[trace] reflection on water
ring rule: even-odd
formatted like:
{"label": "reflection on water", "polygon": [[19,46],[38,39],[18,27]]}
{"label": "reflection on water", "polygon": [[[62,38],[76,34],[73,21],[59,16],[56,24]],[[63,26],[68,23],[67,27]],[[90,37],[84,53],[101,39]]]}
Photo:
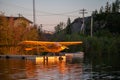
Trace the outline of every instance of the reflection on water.
{"label": "reflection on water", "polygon": [[82,79],[83,67],[83,63],[79,63],[75,64],[66,63],[66,61],[64,60],[60,61],[54,60],[45,61],[40,59],[40,58],[35,59],[37,60],[31,60],[15,59],[2,59],[1,57],[0,62],[0,80],[17,80],[21,79],[28,80],[82,80],[81,77]]}

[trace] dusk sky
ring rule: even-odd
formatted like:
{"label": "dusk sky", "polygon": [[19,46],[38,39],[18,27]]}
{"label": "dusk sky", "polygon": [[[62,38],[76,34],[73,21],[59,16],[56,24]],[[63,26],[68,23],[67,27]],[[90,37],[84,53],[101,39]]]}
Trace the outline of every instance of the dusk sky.
{"label": "dusk sky", "polygon": [[[105,6],[106,2],[109,1],[111,3],[116,0],[35,0],[36,14],[36,21],[37,25],[43,24],[43,29],[45,30],[54,31],[54,27],[61,22],[65,22],[66,24],[68,17],[70,17],[72,22],[75,18],[80,17],[82,17],[82,14],[79,14],[80,10],[84,8],[86,9],[88,13],[84,15],[86,16],[90,16],[92,11],[96,10],[95,9],[99,10],[101,6]],[[0,0],[0,11],[5,12],[5,15],[10,16],[18,16],[19,13],[23,15],[25,17],[31,20],[32,22],[33,20],[33,7],[32,9],[33,5],[33,0]]]}

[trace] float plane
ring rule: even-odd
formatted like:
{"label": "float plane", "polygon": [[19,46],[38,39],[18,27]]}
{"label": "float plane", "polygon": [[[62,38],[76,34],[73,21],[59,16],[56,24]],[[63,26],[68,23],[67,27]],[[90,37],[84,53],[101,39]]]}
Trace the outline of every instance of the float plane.
{"label": "float plane", "polygon": [[70,42],[57,42],[43,41],[23,41],[21,42],[17,45],[25,47],[24,48],[24,50],[28,50],[26,51],[37,49],[41,52],[45,52],[56,53],[60,53],[58,52],[65,50],[63,49],[68,49],[68,46],[73,45],[83,44],[82,43],[82,41]]}

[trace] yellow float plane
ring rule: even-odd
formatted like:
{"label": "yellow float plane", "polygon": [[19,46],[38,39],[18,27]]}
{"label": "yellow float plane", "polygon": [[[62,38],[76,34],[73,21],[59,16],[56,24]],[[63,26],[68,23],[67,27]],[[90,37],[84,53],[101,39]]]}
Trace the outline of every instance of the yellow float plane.
{"label": "yellow float plane", "polygon": [[[33,50],[37,48],[40,48],[38,49],[42,52],[44,52],[57,53],[65,49],[69,49],[68,48],[67,46],[74,45],[82,44],[82,41],[72,42],[56,42],[42,41],[23,41],[21,42],[17,45],[24,46],[29,46],[29,47],[25,47],[25,50],[30,51],[28,50]],[[31,45],[33,47],[30,47]]]}

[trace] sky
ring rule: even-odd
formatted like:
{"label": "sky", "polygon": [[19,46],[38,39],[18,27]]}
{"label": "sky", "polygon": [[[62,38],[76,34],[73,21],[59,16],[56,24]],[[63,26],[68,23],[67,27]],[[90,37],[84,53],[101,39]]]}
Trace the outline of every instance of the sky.
{"label": "sky", "polygon": [[[111,3],[116,0],[36,0],[35,1],[35,6],[36,20],[36,24],[39,26],[41,24],[43,25],[42,29],[45,30],[50,31],[54,31],[54,27],[61,22],[67,23],[67,19],[70,18],[73,22],[75,18],[82,17],[82,13],[81,15],[80,10],[84,8],[85,9],[86,9],[87,14],[84,15],[86,16],[90,16],[93,10],[94,11],[95,9],[99,10],[101,6],[105,6],[106,2],[109,1],[109,3]],[[0,0],[0,12],[4,12],[6,16],[18,16],[18,14],[20,14],[32,21],[33,21],[33,0]]]}

